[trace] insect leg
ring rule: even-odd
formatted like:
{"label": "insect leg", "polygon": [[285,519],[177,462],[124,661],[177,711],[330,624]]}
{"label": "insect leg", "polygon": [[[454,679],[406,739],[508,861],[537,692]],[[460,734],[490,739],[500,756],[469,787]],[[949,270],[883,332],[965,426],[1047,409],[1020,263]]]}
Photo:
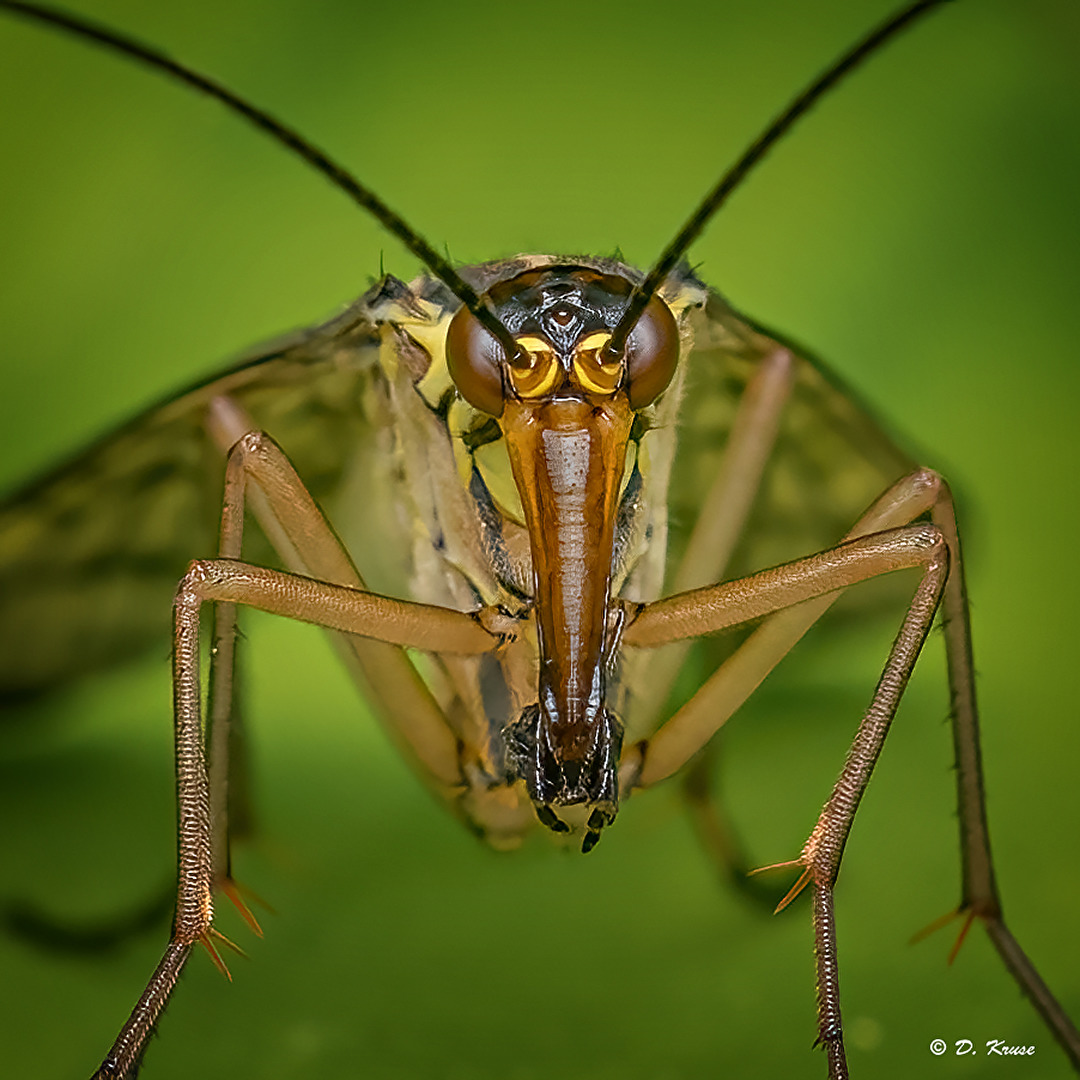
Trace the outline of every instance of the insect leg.
{"label": "insect leg", "polygon": [[209,788],[200,718],[199,637],[198,606],[180,592],[174,606],[173,675],[178,818],[178,879],[177,902],[170,941],[146,988],[93,1079],[125,1078],[135,1072],[153,1028],[168,1000],[193,946],[201,940],[216,959],[210,938],[213,909],[212,887],[213,877]]}
{"label": "insect leg", "polygon": [[808,881],[814,885],[813,919],[817,978],[819,1041],[826,1049],[831,1080],[841,1080],[847,1076],[841,1017],[833,890],[847,838],[859,804],[917,658],[931,626],[948,574],[948,548],[943,538],[928,566],[888,657],[869,709],[860,723],[841,773],[798,862],[805,868],[802,876],[781,904],[786,904]]}
{"label": "insect leg", "polygon": [[[716,738],[711,738],[689,763],[683,786],[693,823],[704,847],[721,868],[728,880],[740,891],[759,902],[774,906],[779,896],[758,878],[746,876],[751,866],[724,809],[713,790]],[[881,497],[848,533],[846,539],[909,522],[937,505],[947,488],[940,477],[928,470],[921,470],[903,479]],[[702,713],[722,723],[737,710],[782,656],[815,621],[823,615],[836,597],[801,605],[802,617],[794,612],[783,617],[789,636],[778,629],[770,647],[769,634],[745,646],[748,653],[756,653],[767,668],[759,669],[759,680],[747,679],[743,697],[733,693],[726,706],[707,694],[700,698]],[[778,414],[788,397],[777,380],[779,372],[771,375],[759,370],[743,398],[751,403],[747,411],[764,426],[779,422],[761,408],[771,397]],[[736,442],[743,415],[743,403],[733,427],[728,449]],[[702,518],[710,507],[719,515],[728,511],[709,497]],[[689,588],[702,584],[683,577],[683,566],[676,580]],[[764,389],[750,398],[750,390],[760,377]],[[656,660],[661,663],[678,645],[669,647]],[[695,698],[685,707],[696,710],[699,698]],[[739,662],[753,664],[745,652]],[[769,357],[775,366],[779,358],[776,352]],[[717,683],[726,678],[717,672]],[[695,535],[702,526],[699,518]]]}
{"label": "insect leg", "polygon": [[[503,639],[468,613],[399,601],[368,592],[352,563],[284,454],[268,436],[249,430],[229,450],[220,548],[230,557],[193,563],[178,590],[174,608],[173,678],[177,766],[179,874],[176,911],[171,941],[139,1001],[95,1077],[121,1078],[130,1075],[195,943],[202,941],[215,956],[212,940],[213,888],[228,872],[227,855],[214,847],[227,843],[226,787],[227,747],[211,740],[216,754],[214,818],[201,723],[200,610],[205,600],[218,601],[214,643],[219,652],[212,687],[213,716],[227,728],[233,679],[235,603],[243,603],[338,630],[343,647],[371,682],[398,735],[433,786],[445,794],[461,786],[457,742],[442,714],[400,646],[476,653],[494,650]],[[298,572],[290,574],[244,564],[236,559],[242,545],[243,511],[248,501],[283,559]],[[219,402],[211,428],[219,438],[227,434],[228,424],[245,419],[232,403]],[[316,581],[299,573],[322,574],[333,581]]]}
{"label": "insect leg", "polygon": [[220,559],[194,561],[179,588],[178,601],[240,603],[277,615],[403,647],[473,656],[493,650],[500,640],[471,615],[443,607],[395,599],[362,589],[334,584],[233,560]]}
{"label": "insect leg", "polygon": [[[624,754],[624,785],[647,786],[679,770],[750,696],[767,674],[839,597],[837,592],[800,603],[798,608],[778,612],[767,619],[675,715],[649,739],[647,772],[640,772],[632,750]],[[653,647],[706,632],[705,627],[693,625],[695,609],[700,615],[702,605],[693,601],[714,591],[735,589],[740,583],[731,583],[668,598],[646,606],[636,613],[624,631],[623,641],[625,645]],[[871,506],[844,538],[849,540],[903,525],[930,510],[944,481],[934,472],[920,469],[897,482]],[[684,616],[671,619],[682,608]]]}
{"label": "insect leg", "polygon": [[[206,731],[214,881],[219,885],[231,884],[231,842],[238,834],[238,822],[242,827],[251,820],[246,798],[246,785],[237,783],[237,771],[243,767],[236,752],[243,735],[236,691],[237,611],[235,603],[220,603],[215,606],[210,660]],[[218,553],[221,558],[240,559],[242,552],[244,521],[244,477],[240,455],[230,455],[227,463]]]}
{"label": "insect leg", "polygon": [[[232,502],[242,507],[244,499],[289,570],[321,581],[363,590],[365,582],[281,448],[268,436],[256,430],[247,416],[232,401],[222,398],[214,401],[209,418],[210,432],[230,457],[230,469],[238,479]],[[444,715],[406,654],[391,644],[349,635],[335,635],[335,644],[352,672],[372,694],[398,746],[443,793],[460,785],[457,740]],[[433,609],[442,613],[436,617],[461,627],[464,635],[478,628],[472,616],[447,609]],[[501,643],[499,634],[489,634],[489,650]]]}
{"label": "insect leg", "polygon": [[847,541],[836,548],[735,581],[644,605],[625,633],[624,644],[650,647],[687,636],[697,636],[771,615],[697,692],[693,698],[636,751],[624,756],[624,773],[633,786],[647,787],[676,772],[701,748],[835,599],[839,590],[894,570],[923,567],[925,576],[946,547],[941,532],[933,525],[916,525],[890,529]]}
{"label": "insect leg", "polygon": [[[312,622],[349,634],[363,634],[396,644],[458,652],[487,652],[496,639],[468,616],[461,613],[393,600],[359,589],[328,584],[231,560],[195,561],[179,587],[174,612],[174,701],[177,751],[179,884],[171,945],[107,1062],[114,1070],[102,1075],[123,1075],[137,1057],[137,1054],[165,1000],[167,999],[179,970],[195,942],[201,942],[213,951],[211,939],[214,883],[209,784],[203,748],[200,702],[200,609],[207,600],[243,603],[285,616]],[[125,1048],[133,1045],[136,1057],[128,1061]],[[145,1000],[152,997],[155,1008],[143,1008]]]}
{"label": "insect leg", "polygon": [[[250,505],[275,549],[294,571],[363,589],[364,583],[290,463],[273,441],[255,430],[249,418],[230,399],[220,398],[212,403],[208,425],[212,434],[228,453],[218,554],[224,559],[239,560],[242,556],[245,508]],[[236,709],[234,672],[236,656],[236,603],[220,599],[215,608],[208,711],[208,747],[211,819],[213,824],[214,882],[236,896],[231,887],[229,839],[233,831],[233,791]],[[436,775],[454,775],[456,748],[443,737],[445,725],[437,723],[421,734],[424,748],[434,748],[435,757],[423,763]]]}
{"label": "insect leg", "polygon": [[1080,1070],[1080,1034],[1005,924],[996,885],[989,839],[981,758],[969,612],[958,529],[952,495],[944,485],[932,511],[932,518],[950,546],[951,568],[941,604],[950,684],[952,723],[957,773],[962,875],[961,900],[955,915],[965,919],[958,946],[972,918],[980,918],[1004,963],[1061,1046],[1075,1069]]}
{"label": "insect leg", "polygon": [[[923,566],[923,575],[891,651],[870,706],[861,722],[839,779],[797,863],[805,869],[783,906],[808,882],[814,885],[813,918],[817,975],[819,1040],[827,1051],[830,1080],[843,1080],[848,1076],[842,1034],[833,898],[833,888],[851,825],[912,669],[931,626],[948,572],[948,548],[943,534],[934,526],[907,526],[854,540],[828,552],[715,589],[682,595],[696,599],[698,611],[684,613],[698,633],[730,617],[729,625],[817,597],[896,568]],[[669,773],[675,756],[685,759],[688,743],[702,745],[689,729],[679,730],[685,709],[660,730],[644,752],[639,774],[644,785]],[[738,650],[720,670],[734,676],[727,688],[743,698],[761,681],[753,677],[755,655]],[[767,622],[747,645],[765,631],[766,649],[782,644],[794,618],[804,613],[796,607]],[[658,747],[665,761],[652,765],[652,748]],[[750,671],[740,671],[739,661],[750,656]],[[768,631],[779,629],[779,640],[770,642]]]}

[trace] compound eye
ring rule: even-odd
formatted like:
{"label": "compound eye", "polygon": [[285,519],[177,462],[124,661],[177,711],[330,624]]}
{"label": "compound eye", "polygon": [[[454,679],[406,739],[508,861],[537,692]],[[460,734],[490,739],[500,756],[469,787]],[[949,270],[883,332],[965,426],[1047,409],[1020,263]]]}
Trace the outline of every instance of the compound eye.
{"label": "compound eye", "polygon": [[505,351],[497,339],[485,329],[476,317],[463,306],[454,316],[449,327],[446,346],[449,373],[461,395],[475,408],[491,416],[498,417],[503,413],[505,393],[503,384],[502,367],[505,360]]}
{"label": "compound eye", "polygon": [[639,410],[652,403],[668,386],[675,372],[679,356],[679,337],[677,325],[671,311],[661,299],[654,296],[649,302],[628,338],[626,347],[627,391],[631,408]]}
{"label": "compound eye", "polygon": [[541,398],[550,393],[561,376],[562,370],[554,350],[543,338],[530,335],[523,335],[515,339],[520,351],[509,365],[510,381],[517,396],[524,400]]}
{"label": "compound eye", "polygon": [[575,350],[573,364],[574,373],[580,387],[590,393],[608,396],[616,391],[623,380],[624,366],[622,360],[617,357],[610,357],[605,350],[613,335],[607,332],[597,332],[589,335],[580,342]]}

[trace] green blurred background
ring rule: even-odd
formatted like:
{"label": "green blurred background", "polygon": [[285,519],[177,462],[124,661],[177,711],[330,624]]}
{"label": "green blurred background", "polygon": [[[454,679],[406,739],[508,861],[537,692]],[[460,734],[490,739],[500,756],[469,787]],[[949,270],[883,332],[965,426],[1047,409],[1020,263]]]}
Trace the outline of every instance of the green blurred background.
{"label": "green blurred background", "polygon": [[[1076,663],[1076,448],[1080,131],[1080,6],[1060,0],[968,0],[950,6],[889,48],[792,135],[692,251],[702,275],[755,317],[809,343],[841,372],[925,461],[954,480],[966,524],[992,831],[1009,922],[1068,1008],[1080,1014]],[[220,925],[250,949],[228,985],[196,955],[150,1051],[144,1077],[648,1078],[824,1076],[814,1040],[811,944],[805,903],[773,919],[723,889],[697,847],[673,787],[634,800],[588,860],[535,841],[514,857],[486,852],[437,807],[390,752],[313,630],[248,618],[262,840],[238,859],[238,874],[276,907],[258,943],[226,912]],[[76,9],[161,46],[276,112],[343,159],[455,260],[477,261],[523,251],[611,253],[647,264],[716,175],[800,86],[891,8],[878,0],[515,5],[224,0],[179,5],[83,0]],[[0,306],[0,485],[5,489],[154,400],[270,335],[323,318],[385,269],[409,277],[414,262],[322,182],[215,106],[113,57],[5,17],[0,20],[0,232],[4,247]],[[949,969],[949,931],[913,948],[907,937],[955,904],[958,874],[941,651],[933,646],[903,708],[849,844],[838,902],[845,1010],[855,1077],[1065,1076],[1066,1063],[978,932]],[[170,878],[173,818],[166,650],[138,666],[13,714],[0,732],[0,896],[28,898],[70,919],[108,916],[151,895]],[[726,772],[738,818],[760,863],[795,856],[832,781],[890,633],[868,643],[848,634],[797,657],[733,726]],[[84,1077],[101,1057],[159,955],[165,927],[102,959],[46,955],[8,937],[0,940],[0,1038],[6,1075]],[[1036,1055],[1008,1062],[929,1055],[931,1038],[1034,1044]]]}

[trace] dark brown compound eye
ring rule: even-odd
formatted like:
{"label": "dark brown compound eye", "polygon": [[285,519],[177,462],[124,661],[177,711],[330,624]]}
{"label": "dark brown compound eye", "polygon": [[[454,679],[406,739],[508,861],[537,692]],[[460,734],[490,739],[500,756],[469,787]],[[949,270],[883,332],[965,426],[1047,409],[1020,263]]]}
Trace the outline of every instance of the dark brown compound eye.
{"label": "dark brown compound eye", "polygon": [[651,404],[668,386],[677,367],[680,343],[678,329],[671,311],[661,299],[653,296],[630,334],[625,348],[627,376],[626,387],[631,408],[637,410]]}
{"label": "dark brown compound eye", "polygon": [[447,337],[446,350],[448,370],[459,392],[475,408],[491,416],[498,417],[503,413],[505,392],[502,373],[506,352],[495,337],[487,331],[467,308],[462,307],[451,320]]}

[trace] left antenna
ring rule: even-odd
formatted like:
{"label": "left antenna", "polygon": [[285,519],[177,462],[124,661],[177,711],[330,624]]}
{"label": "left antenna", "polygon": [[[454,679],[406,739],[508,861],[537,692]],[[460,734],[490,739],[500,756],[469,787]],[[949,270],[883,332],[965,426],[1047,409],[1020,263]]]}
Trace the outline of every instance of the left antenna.
{"label": "left antenna", "polygon": [[300,157],[376,219],[445,284],[499,342],[509,358],[515,355],[517,347],[508,331],[472,288],[424,238],[374,193],[328,155],[291,128],[214,80],[174,60],[162,52],[108,28],[54,8],[15,0],[0,0],[0,9],[47,24],[109,48],[159,71],[215,99]]}

